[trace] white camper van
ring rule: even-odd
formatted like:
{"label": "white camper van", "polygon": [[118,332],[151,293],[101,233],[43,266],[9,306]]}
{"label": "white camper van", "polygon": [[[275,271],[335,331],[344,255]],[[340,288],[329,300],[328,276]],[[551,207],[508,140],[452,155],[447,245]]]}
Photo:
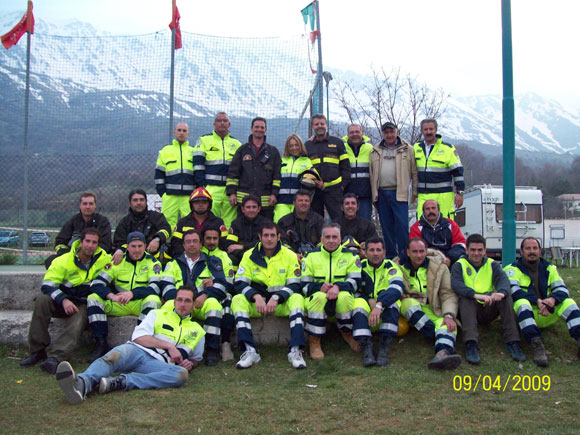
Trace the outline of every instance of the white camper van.
{"label": "white camper van", "polygon": [[[488,256],[495,257],[501,256],[502,242],[503,208],[503,191],[502,186],[488,185],[477,185],[465,191],[463,207],[456,211],[455,221],[459,226],[466,238],[471,234],[477,233],[482,235],[486,239],[486,243]],[[518,186],[515,193],[516,203],[516,248],[519,253],[519,247],[523,238],[532,237],[539,239],[543,246],[544,234],[542,191],[534,187]]]}

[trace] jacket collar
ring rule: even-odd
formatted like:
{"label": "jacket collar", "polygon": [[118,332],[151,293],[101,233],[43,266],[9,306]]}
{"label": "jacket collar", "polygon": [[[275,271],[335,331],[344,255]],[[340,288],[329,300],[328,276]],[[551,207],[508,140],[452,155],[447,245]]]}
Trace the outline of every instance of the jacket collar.
{"label": "jacket collar", "polygon": [[[265,252],[263,246],[260,241],[253,250],[249,258],[256,264],[262,267],[266,267],[267,265],[265,258],[266,257]],[[281,243],[279,240],[276,247],[274,252],[273,257],[276,256],[281,249]]]}

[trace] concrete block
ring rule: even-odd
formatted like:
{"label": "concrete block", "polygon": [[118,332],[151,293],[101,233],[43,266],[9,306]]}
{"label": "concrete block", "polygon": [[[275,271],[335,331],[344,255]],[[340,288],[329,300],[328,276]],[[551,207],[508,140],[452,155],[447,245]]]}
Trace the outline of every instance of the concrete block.
{"label": "concrete block", "polygon": [[34,297],[40,294],[41,284],[44,276],[44,272],[13,272],[4,271],[0,273],[0,310],[32,310]]}
{"label": "concrete block", "polygon": [[[4,344],[28,346],[27,337],[31,319],[32,311],[20,310],[11,310],[7,311],[0,311],[0,343]],[[131,339],[132,332],[137,323],[137,317],[129,316],[125,317],[109,317],[109,330],[108,341],[111,346],[115,346],[126,342]],[[57,336],[65,325],[64,319],[53,318],[49,327],[49,332],[52,337]],[[90,331],[86,329],[81,338],[81,345],[87,345],[92,346],[92,340]]]}

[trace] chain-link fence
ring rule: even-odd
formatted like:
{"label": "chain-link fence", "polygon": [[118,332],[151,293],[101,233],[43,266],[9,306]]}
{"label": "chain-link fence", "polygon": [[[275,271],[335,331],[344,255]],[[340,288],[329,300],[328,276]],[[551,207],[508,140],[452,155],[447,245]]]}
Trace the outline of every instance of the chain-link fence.
{"label": "chain-link fence", "polygon": [[[97,210],[109,218],[113,228],[127,211],[127,193],[135,187],[154,193],[153,175],[157,151],[170,140],[170,127],[171,34],[169,30],[139,36],[63,37],[37,33],[32,36],[31,53],[28,172],[29,178],[28,228],[55,231],[78,210],[78,198],[82,191],[91,190],[97,193]],[[288,134],[293,132],[315,80],[308,56],[308,41],[303,38],[227,38],[206,36],[182,32],[183,48],[175,51],[174,124],[183,120],[189,124],[191,143],[200,135],[211,133],[214,114],[220,111],[228,112],[232,124],[231,133],[243,143],[247,140],[251,118],[262,115],[268,119],[268,142],[281,148]],[[3,109],[0,125],[0,230],[18,231],[21,245],[23,236],[24,109],[26,45],[24,41],[7,51],[0,51],[0,99]],[[307,122],[303,121],[298,133],[304,137],[307,133]]]}

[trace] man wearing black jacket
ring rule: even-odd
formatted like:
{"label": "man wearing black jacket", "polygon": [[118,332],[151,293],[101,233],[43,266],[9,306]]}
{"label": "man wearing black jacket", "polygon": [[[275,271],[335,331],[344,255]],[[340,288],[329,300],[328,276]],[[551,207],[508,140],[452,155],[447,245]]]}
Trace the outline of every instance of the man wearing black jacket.
{"label": "man wearing black jacket", "polygon": [[333,221],[340,225],[341,229],[341,234],[345,236],[351,235],[364,249],[364,243],[371,238],[377,237],[377,234],[375,226],[372,222],[358,215],[359,206],[357,196],[351,192],[344,195],[342,203],[342,215]]}
{"label": "man wearing black jacket", "polygon": [[157,253],[160,247],[168,240],[171,233],[171,229],[164,215],[153,210],[148,210],[146,192],[141,189],[134,189],[129,194],[129,213],[119,222],[115,231],[113,242],[114,249],[113,260],[113,265],[118,265],[123,258],[126,248],[126,244],[127,236],[133,232],[139,232],[145,235],[147,245],[146,252],[153,255]]}
{"label": "man wearing black jacket", "polygon": [[220,233],[219,248],[225,251],[226,245],[227,229],[222,218],[218,217],[211,212],[213,199],[211,195],[207,189],[203,187],[197,187],[191,194],[189,200],[191,213],[179,220],[171,238],[169,252],[172,257],[176,257],[184,252],[183,239],[183,234],[190,229],[195,229],[201,233],[206,228],[219,228]]}
{"label": "man wearing black jacket", "polygon": [[47,270],[54,259],[70,251],[73,242],[77,240],[81,232],[86,228],[93,227],[97,229],[99,233],[99,246],[108,254],[111,250],[111,228],[109,220],[103,215],[95,213],[96,207],[96,195],[92,192],[88,191],[82,193],[79,202],[79,213],[75,215],[65,223],[58,234],[55,239],[55,248],[56,254],[49,256],[45,261],[45,266]]}
{"label": "man wearing black jacket", "polygon": [[281,218],[278,222],[281,234],[281,239],[282,243],[288,246],[296,253],[303,254],[306,252],[301,252],[301,247],[308,244],[313,248],[319,244],[324,222],[324,218],[311,209],[311,200],[310,193],[305,190],[299,190],[296,194],[293,202],[294,206],[294,211]]}
{"label": "man wearing black jacket", "polygon": [[226,182],[226,193],[232,206],[238,205],[248,194],[253,194],[260,198],[261,215],[272,221],[274,209],[280,188],[281,178],[281,159],[278,149],[266,142],[266,119],[258,117],[252,120],[251,129],[252,133],[249,137],[248,142],[237,149],[228,170],[228,176]]}
{"label": "man wearing black jacket", "polygon": [[260,210],[259,199],[257,196],[251,194],[243,199],[241,209],[242,215],[233,221],[226,242],[228,254],[232,260],[233,264],[237,266],[240,262],[244,252],[252,248],[259,240],[259,236],[260,230],[264,223],[271,221],[259,215]]}
{"label": "man wearing black jacket", "polygon": [[323,216],[325,206],[331,219],[334,220],[340,216],[343,192],[349,184],[351,179],[351,168],[348,155],[343,141],[339,138],[328,134],[326,117],[321,114],[317,114],[312,117],[312,127],[315,133],[313,137],[305,143],[308,156],[322,179],[322,186],[316,186],[321,190],[317,190],[314,197],[313,210]]}

